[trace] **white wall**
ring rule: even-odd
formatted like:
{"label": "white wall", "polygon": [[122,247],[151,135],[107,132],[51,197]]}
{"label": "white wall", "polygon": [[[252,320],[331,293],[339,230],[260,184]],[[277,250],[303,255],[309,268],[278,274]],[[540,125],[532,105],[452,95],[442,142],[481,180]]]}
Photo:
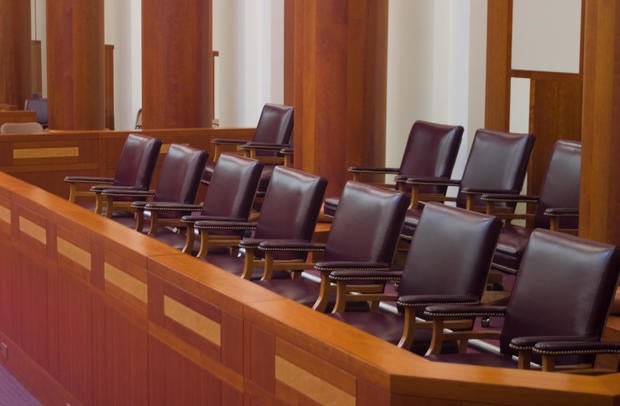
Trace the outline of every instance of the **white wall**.
{"label": "white wall", "polygon": [[213,0],[213,49],[219,51],[215,66],[215,115],[221,126],[255,126],[263,105],[268,102],[283,103],[283,57],[284,5],[283,0]]}
{"label": "white wall", "polygon": [[31,0],[31,24],[32,40],[41,40],[41,54],[42,88],[43,97],[47,97],[47,57],[46,59],[47,52],[46,29],[46,17],[45,19],[46,12],[45,8],[46,4],[46,0]]}
{"label": "white wall", "polygon": [[483,127],[484,120],[486,27],[486,0],[389,0],[387,110],[386,139],[386,165],[398,167],[411,126],[416,119],[463,126],[466,131],[454,172],[453,177],[460,177],[465,161],[469,144],[477,128]]}
{"label": "white wall", "polygon": [[135,125],[136,114],[142,103],[141,30],[141,0],[105,0],[105,9],[104,13],[105,25],[105,44],[114,45],[114,89],[115,129],[132,129]]}

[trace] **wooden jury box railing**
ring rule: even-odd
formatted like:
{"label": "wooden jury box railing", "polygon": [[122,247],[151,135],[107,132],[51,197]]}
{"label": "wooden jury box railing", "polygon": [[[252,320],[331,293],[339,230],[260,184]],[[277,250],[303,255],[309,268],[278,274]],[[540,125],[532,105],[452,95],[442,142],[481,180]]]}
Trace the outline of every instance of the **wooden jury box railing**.
{"label": "wooden jury box railing", "polygon": [[31,185],[0,172],[0,347],[0,361],[46,404],[297,404],[301,403],[351,405],[454,404],[540,405],[617,404],[620,400],[620,374],[592,377],[433,363],[241,279]]}

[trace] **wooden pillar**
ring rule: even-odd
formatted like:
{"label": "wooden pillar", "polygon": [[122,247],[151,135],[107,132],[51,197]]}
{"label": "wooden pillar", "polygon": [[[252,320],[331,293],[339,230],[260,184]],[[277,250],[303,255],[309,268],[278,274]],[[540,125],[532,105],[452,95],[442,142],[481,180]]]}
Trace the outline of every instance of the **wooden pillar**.
{"label": "wooden pillar", "polygon": [[0,103],[13,105],[20,109],[23,109],[25,99],[29,97],[31,93],[31,34],[30,11],[30,1],[18,0],[0,0]]}
{"label": "wooden pillar", "polygon": [[142,22],[143,122],[143,128],[168,128],[211,127],[212,119],[213,87],[211,80],[213,67],[212,42],[212,0],[142,0]]}
{"label": "wooden pillar", "polygon": [[105,128],[104,103],[104,0],[55,0],[46,2],[47,62],[47,82],[49,125],[50,129],[75,130],[99,130]]}
{"label": "wooden pillar", "polygon": [[580,235],[592,239],[620,245],[620,189],[618,159],[620,155],[620,3],[609,0],[585,0],[584,9],[585,14],[583,92],[582,135],[582,156],[580,214]]}
{"label": "wooden pillar", "polygon": [[[286,31],[294,31],[293,52],[285,51],[285,56],[293,58],[293,86],[295,114],[294,142],[295,150],[295,166],[305,171],[321,175],[329,179],[327,195],[338,195],[349,177],[345,169],[352,165],[383,165],[385,161],[385,140],[387,61],[387,26],[388,0],[289,0],[285,3]],[[295,20],[291,28],[290,18]]]}

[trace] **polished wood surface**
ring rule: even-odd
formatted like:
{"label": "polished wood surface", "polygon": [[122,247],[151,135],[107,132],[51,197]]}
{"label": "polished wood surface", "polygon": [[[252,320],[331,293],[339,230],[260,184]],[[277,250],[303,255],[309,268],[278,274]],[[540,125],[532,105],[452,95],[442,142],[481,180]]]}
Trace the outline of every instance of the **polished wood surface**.
{"label": "polished wood surface", "polygon": [[213,117],[213,84],[211,80],[213,73],[212,34],[212,0],[182,0],[173,2],[166,0],[142,0],[142,61],[142,93],[143,125],[145,129],[153,128],[210,127]]}
{"label": "polished wood surface", "polygon": [[[51,130],[43,134],[17,134],[0,136],[0,170],[64,198],[68,198],[69,187],[64,181],[65,176],[72,175],[113,177],[120,153],[128,133],[141,133],[159,138],[163,141],[161,154],[165,153],[171,143],[186,144],[208,151],[213,157],[213,147],[210,141],[215,138],[250,139],[254,132],[254,128],[202,129],[189,129],[142,130],[128,131],[65,131]],[[152,187],[155,187],[158,178],[160,159],[153,177]],[[200,190],[197,197],[202,198],[203,194]],[[3,114],[11,112],[0,112],[0,118]]]}
{"label": "polished wood surface", "polygon": [[[285,16],[294,18],[293,43],[294,49],[285,51],[285,57],[293,58],[294,90],[285,85],[287,99],[293,93],[295,110],[294,167],[329,178],[327,196],[339,195],[348,178],[346,169],[352,165],[383,166],[385,159],[385,113],[387,74],[387,0],[347,0],[341,1],[321,0],[315,1],[295,0],[293,4],[286,3]],[[291,73],[288,59],[285,63],[286,72]],[[291,31],[289,22],[284,25]]]}
{"label": "polished wood surface", "polygon": [[18,110],[0,110],[0,125],[7,123],[17,123],[32,122],[36,122],[36,112],[32,111]]}
{"label": "polished wood surface", "polygon": [[46,4],[47,62],[47,85],[49,128],[61,130],[100,130],[105,128],[104,99],[104,0],[83,1],[56,0]]}
{"label": "polished wood surface", "polygon": [[620,244],[620,185],[617,180],[620,139],[618,135],[620,120],[620,92],[618,87],[620,76],[620,5],[616,2],[611,2],[600,0],[586,0],[584,4],[585,9],[583,113],[582,134],[582,162],[580,202],[580,234],[588,238],[616,244]]}
{"label": "polished wood surface", "polygon": [[6,103],[18,106],[24,106],[24,100],[31,95],[31,44],[30,1],[16,0],[0,0],[0,103]]}
{"label": "polished wood surface", "polygon": [[540,405],[612,405],[620,403],[620,373],[595,377],[433,363],[403,350],[174,249],[5,174],[0,174],[0,269],[0,341],[8,346],[8,358],[0,357],[0,361],[45,404],[224,404],[311,404],[402,405],[415,404]]}
{"label": "polished wood surface", "polygon": [[530,80],[529,121],[529,131],[537,137],[528,168],[527,193],[533,195],[539,194],[555,141],[559,139],[581,140],[582,86],[582,72],[573,74],[554,72],[546,72],[512,69],[512,20],[513,0],[488,0],[487,25],[486,95],[485,110],[485,128],[509,132],[511,83],[511,78],[525,78]]}

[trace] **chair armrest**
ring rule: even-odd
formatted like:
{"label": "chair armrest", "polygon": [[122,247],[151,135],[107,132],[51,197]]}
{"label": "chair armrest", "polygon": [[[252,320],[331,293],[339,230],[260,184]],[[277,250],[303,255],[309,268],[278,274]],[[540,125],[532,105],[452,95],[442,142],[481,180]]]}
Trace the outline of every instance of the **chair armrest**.
{"label": "chair armrest", "polygon": [[111,184],[114,182],[114,178],[103,177],[81,176],[66,176],[64,179],[65,182],[70,183],[91,183]]}
{"label": "chair armrest", "polygon": [[263,151],[267,151],[280,152],[284,148],[289,147],[289,144],[280,144],[270,143],[256,142],[250,141],[240,145],[239,149],[244,151],[248,151],[252,149],[257,150]]}
{"label": "chair armrest", "polygon": [[397,304],[404,307],[428,307],[433,305],[446,304],[471,306],[472,305],[476,305],[480,303],[479,297],[471,295],[407,295],[398,297]]}
{"label": "chair armrest", "polygon": [[440,177],[410,177],[406,179],[406,183],[414,185],[421,185],[442,186],[460,186],[460,180],[446,178]]}
{"label": "chair armrest", "polygon": [[174,202],[135,202],[140,203],[144,210],[157,211],[198,211],[202,209],[203,205],[193,204],[186,204]]}
{"label": "chair armrest", "polygon": [[101,194],[105,196],[114,197],[135,197],[139,198],[143,197],[146,198],[154,196],[155,191],[151,190],[140,190],[133,188],[125,188],[119,187],[121,188],[109,188],[101,190]]}
{"label": "chair armrest", "polygon": [[373,281],[391,282],[389,281],[399,282],[402,276],[403,272],[402,270],[397,271],[389,270],[389,268],[382,267],[372,268],[348,270],[340,270],[332,271],[329,277],[332,282],[363,282]]}
{"label": "chair armrest", "polygon": [[399,172],[399,168],[383,167],[370,167],[356,166],[352,166],[348,168],[348,172],[355,173],[360,173],[383,174],[396,174]]}
{"label": "chair armrest", "polygon": [[[545,337],[545,341],[541,341],[534,344],[532,351],[537,354],[558,356],[563,355],[596,354],[612,354],[610,353],[620,354],[620,342],[602,342],[593,337],[591,341],[580,338],[576,340],[574,338],[567,338],[567,340],[557,340],[550,337]],[[512,349],[512,341],[510,345]],[[546,339],[551,338],[551,340]]]}
{"label": "chair armrest", "polygon": [[[484,193],[480,197],[481,200],[489,202],[506,202],[515,203],[519,202],[534,203],[538,202],[539,198],[538,196],[531,195],[509,194]],[[467,193],[467,189],[464,189],[464,193]]]}
{"label": "chair armrest", "polygon": [[[207,216],[196,214],[192,215],[188,215],[182,216],[181,221],[188,224],[192,225],[198,221],[216,221],[239,222],[243,222],[246,220],[242,218],[233,217],[215,216]],[[203,207],[199,206],[198,211]]]}
{"label": "chair armrest", "polygon": [[579,209],[577,208],[547,208],[544,212],[545,217],[546,216],[567,216],[571,217],[580,215],[579,214]]}
{"label": "chair armrest", "polygon": [[441,304],[443,305],[433,305],[425,308],[424,314],[430,317],[442,317],[446,318],[455,317],[459,318],[468,317],[503,317],[506,310],[506,306],[497,306],[475,305]]}
{"label": "chair armrest", "polygon": [[551,352],[555,347],[559,352],[563,347],[567,352],[571,345],[564,345],[569,342],[576,343],[580,343],[585,346],[586,342],[591,344],[598,342],[598,338],[594,337],[574,336],[525,336],[523,337],[516,337],[512,339],[509,344],[509,348],[519,351],[528,350],[533,350],[539,343],[544,344],[538,348],[548,348]]}
{"label": "chair armrest", "polygon": [[263,240],[259,245],[259,249],[265,251],[298,251],[319,252],[323,252],[325,249],[325,243],[317,243],[299,240],[278,240],[274,239],[272,240]]}
{"label": "chair armrest", "polygon": [[256,223],[252,222],[242,221],[232,221],[210,220],[202,220],[194,223],[194,228],[201,230],[211,231],[215,230],[234,231],[250,231],[256,229]]}
{"label": "chair armrest", "polygon": [[144,191],[144,189],[141,189],[135,186],[126,186],[106,184],[96,184],[91,186],[89,190],[93,192],[100,193],[101,193],[105,190],[116,190],[137,191]]}
{"label": "chair armrest", "polygon": [[224,145],[240,145],[244,144],[248,142],[248,140],[234,139],[214,139],[210,142],[213,144]]}

